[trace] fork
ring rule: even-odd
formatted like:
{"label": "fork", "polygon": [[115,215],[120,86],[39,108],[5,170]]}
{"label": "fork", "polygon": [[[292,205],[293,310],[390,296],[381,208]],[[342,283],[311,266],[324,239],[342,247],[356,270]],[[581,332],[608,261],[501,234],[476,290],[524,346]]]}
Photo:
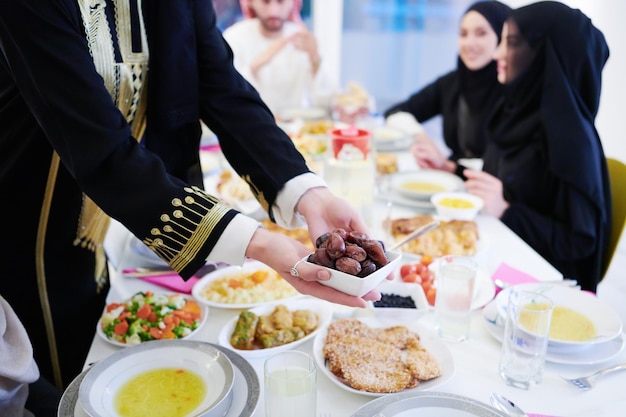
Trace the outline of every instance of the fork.
{"label": "fork", "polygon": [[566,381],[585,391],[592,389],[594,385],[595,378],[599,376],[607,374],[619,370],[626,369],[626,363],[621,364],[617,365],[604,369],[600,370],[588,376],[579,378],[569,379],[561,377]]}

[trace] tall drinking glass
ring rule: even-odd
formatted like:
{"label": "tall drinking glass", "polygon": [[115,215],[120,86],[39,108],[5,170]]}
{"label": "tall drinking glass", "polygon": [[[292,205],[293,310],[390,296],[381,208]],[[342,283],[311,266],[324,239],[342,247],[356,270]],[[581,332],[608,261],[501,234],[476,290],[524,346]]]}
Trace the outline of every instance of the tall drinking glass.
{"label": "tall drinking glass", "polygon": [[316,367],[313,359],[304,352],[296,351],[286,351],[274,355],[267,359],[264,366],[265,412],[266,417],[316,417]]}
{"label": "tall drinking glass", "polygon": [[502,379],[509,385],[519,388],[528,390],[532,384],[539,384],[542,378],[549,338],[549,333],[554,305],[551,299],[539,293],[523,291],[512,289],[509,296],[505,329],[503,340],[499,370]]}
{"label": "tall drinking glass", "polygon": [[445,255],[439,259],[439,269],[436,279],[435,317],[437,322],[438,332],[443,339],[455,342],[463,341],[469,337],[471,317],[471,307],[474,290],[477,267],[474,259],[470,257],[451,255]]}

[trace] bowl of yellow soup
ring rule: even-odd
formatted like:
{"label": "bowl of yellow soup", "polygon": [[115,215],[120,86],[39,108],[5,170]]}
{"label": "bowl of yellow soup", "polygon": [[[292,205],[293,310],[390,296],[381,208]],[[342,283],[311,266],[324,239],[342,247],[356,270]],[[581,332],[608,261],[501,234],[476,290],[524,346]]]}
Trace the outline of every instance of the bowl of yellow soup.
{"label": "bowl of yellow soup", "polygon": [[431,201],[435,208],[439,217],[444,220],[464,220],[466,221],[473,220],[483,207],[484,204],[481,198],[465,192],[447,192],[443,193],[438,193],[432,196]]}
{"label": "bowl of yellow soup", "polygon": [[504,318],[507,313],[508,299],[511,291],[527,291],[539,293],[551,299],[554,305],[549,335],[548,351],[566,353],[583,349],[613,340],[621,334],[623,327],[621,319],[617,313],[608,305],[600,300],[593,294],[580,290],[546,282],[522,284],[504,289],[496,296],[496,302],[499,314]]}
{"label": "bowl of yellow soup", "polygon": [[461,189],[463,183],[460,177],[444,171],[421,169],[423,170],[402,172],[395,174],[391,177],[391,188],[396,192],[407,198],[427,201],[434,195],[441,192],[453,192]]}
{"label": "bowl of yellow soup", "polygon": [[121,350],[99,362],[90,369],[79,388],[79,400],[89,416],[130,417],[221,417],[227,413],[232,403],[234,378],[234,369],[229,359],[223,352],[211,345],[203,342],[178,340],[148,342]]}

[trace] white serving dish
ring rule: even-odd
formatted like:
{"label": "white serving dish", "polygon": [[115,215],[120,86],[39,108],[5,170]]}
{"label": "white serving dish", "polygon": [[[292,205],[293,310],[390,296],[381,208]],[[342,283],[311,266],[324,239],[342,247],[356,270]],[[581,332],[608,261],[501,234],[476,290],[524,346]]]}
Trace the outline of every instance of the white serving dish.
{"label": "white serving dish", "polygon": [[[320,283],[348,294],[360,297],[366,294],[375,288],[386,279],[386,277],[394,271],[396,266],[400,261],[401,257],[401,253],[388,251],[386,253],[389,263],[363,278],[339,271],[335,269],[322,266],[321,267],[326,268],[331,274],[331,278],[326,281],[319,281]],[[312,266],[320,266],[307,262],[308,256],[302,260]]]}
{"label": "white serving dish", "polygon": [[377,307],[375,303],[371,303],[371,307],[374,313],[375,317],[385,320],[417,320],[419,317],[428,312],[429,306],[421,284],[394,281],[383,281],[377,288],[381,294],[394,294],[403,297],[410,297],[417,308],[389,307]]}
{"label": "white serving dish", "polygon": [[[206,324],[209,313],[209,308],[205,305],[199,304],[201,311],[201,317],[200,321],[197,326],[189,335],[182,337],[176,340],[185,340],[192,339],[202,328]],[[116,346],[123,347],[128,347],[133,346],[118,341],[110,338],[106,335],[102,329],[101,317],[96,327],[96,334],[108,343]],[[194,298],[187,296],[181,294],[181,296],[187,300],[191,300],[196,301]],[[130,299],[124,301],[125,304],[130,301]],[[163,293],[167,296],[169,294]]]}
{"label": "white serving dish", "polygon": [[230,339],[238,319],[240,315],[235,316],[224,325],[218,336],[218,343],[222,346],[236,352],[247,359],[261,358],[268,357],[276,353],[296,348],[298,346],[315,337],[318,331],[328,325],[332,318],[332,310],[329,302],[314,298],[301,298],[269,303],[248,310],[259,316],[269,315],[277,305],[284,305],[289,311],[300,310],[310,310],[316,313],[318,317],[318,327],[313,331],[304,337],[293,342],[283,345],[270,348],[250,350],[245,350],[236,348],[231,345]]}
{"label": "white serving dish", "polygon": [[[406,389],[400,392],[417,392],[429,390],[443,384],[454,376],[455,370],[454,360],[450,351],[444,342],[434,333],[426,329],[415,322],[407,322],[374,318],[359,318],[359,320],[371,327],[378,328],[386,328],[399,325],[405,326],[410,330],[416,332],[420,338],[420,343],[437,361],[442,371],[442,375],[436,378],[426,381],[421,381],[417,387]],[[331,371],[327,366],[327,362],[324,357],[323,349],[328,331],[328,326],[319,332],[314,339],[313,348],[313,355],[319,370],[337,386],[346,391],[356,394],[372,397],[387,397],[395,394],[386,393],[377,393],[357,390],[346,384],[335,375]]]}
{"label": "white serving dish", "polygon": [[[202,295],[205,288],[214,281],[235,274],[242,271],[253,272],[262,269],[272,270],[270,267],[258,261],[245,262],[243,266],[230,266],[216,270],[202,277],[194,286],[191,293],[198,302],[213,307],[227,309],[243,309],[252,308],[267,303],[278,301],[279,299],[269,297],[262,301],[235,303],[228,303],[210,300]],[[280,299],[285,300],[296,297],[301,297],[301,294],[294,292],[291,296]]]}
{"label": "white serving dish", "polygon": [[130,380],[138,375],[150,370],[162,368],[178,368],[192,372],[201,377],[207,388],[205,396],[198,407],[190,414],[194,416],[213,417],[225,415],[231,406],[234,378],[233,365],[224,353],[207,343],[176,340],[154,341],[138,345],[116,352],[94,365],[84,379],[79,388],[79,399],[88,415],[95,417],[120,417],[114,406],[114,400],[120,388]]}

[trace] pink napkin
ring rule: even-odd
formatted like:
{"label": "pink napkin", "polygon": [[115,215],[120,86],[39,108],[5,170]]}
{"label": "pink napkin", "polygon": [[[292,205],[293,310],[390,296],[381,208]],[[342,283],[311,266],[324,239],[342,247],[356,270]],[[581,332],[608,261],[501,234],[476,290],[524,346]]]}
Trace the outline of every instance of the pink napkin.
{"label": "pink napkin", "polygon": [[[492,276],[492,280],[500,279],[502,282],[513,285],[528,283],[538,282],[540,281],[528,274],[512,267],[509,265],[503,262]],[[497,291],[501,290],[498,287]]]}
{"label": "pink napkin", "polygon": [[148,276],[138,277],[147,282],[178,292],[187,294],[191,294],[193,286],[200,279],[195,276],[186,281],[177,274],[172,274],[168,275]]}

